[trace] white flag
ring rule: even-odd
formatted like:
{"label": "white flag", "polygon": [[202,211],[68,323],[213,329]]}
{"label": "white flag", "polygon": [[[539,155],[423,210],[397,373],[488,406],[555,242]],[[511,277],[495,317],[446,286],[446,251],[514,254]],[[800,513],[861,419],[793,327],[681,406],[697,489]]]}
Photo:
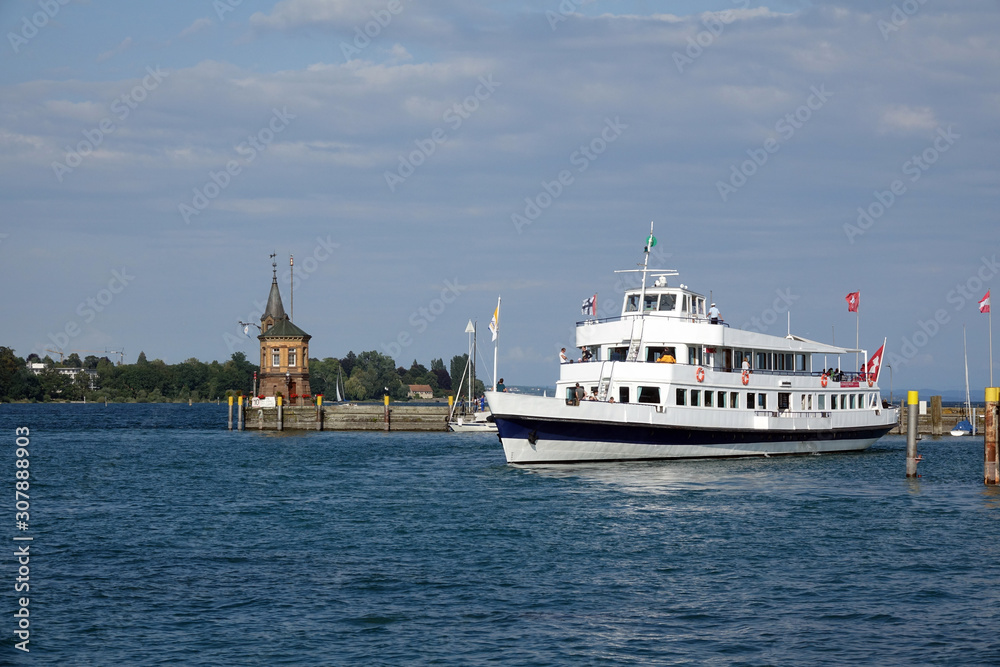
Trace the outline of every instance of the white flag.
{"label": "white flag", "polygon": [[498,297],[498,303],[489,326],[489,328],[492,334],[492,341],[496,341],[498,336],[499,324],[499,319],[500,297]]}

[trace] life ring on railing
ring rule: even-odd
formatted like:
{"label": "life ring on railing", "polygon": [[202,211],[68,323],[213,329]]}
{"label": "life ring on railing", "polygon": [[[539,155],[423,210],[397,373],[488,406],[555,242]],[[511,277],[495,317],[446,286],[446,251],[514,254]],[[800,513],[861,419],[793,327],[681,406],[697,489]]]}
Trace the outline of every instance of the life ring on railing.
{"label": "life ring on railing", "polygon": [[748,370],[743,370],[742,373],[742,381],[743,385],[747,385],[749,384],[750,374]]}
{"label": "life ring on railing", "polygon": [[828,375],[824,372],[821,376],[821,386],[825,388],[828,384]]}
{"label": "life ring on railing", "polygon": [[695,376],[697,381],[700,383],[704,381],[705,375],[704,369],[701,367],[699,367],[696,372]]}
{"label": "life ring on railing", "polygon": [[869,387],[872,387],[874,383],[874,381],[870,376],[867,380],[867,383]]}

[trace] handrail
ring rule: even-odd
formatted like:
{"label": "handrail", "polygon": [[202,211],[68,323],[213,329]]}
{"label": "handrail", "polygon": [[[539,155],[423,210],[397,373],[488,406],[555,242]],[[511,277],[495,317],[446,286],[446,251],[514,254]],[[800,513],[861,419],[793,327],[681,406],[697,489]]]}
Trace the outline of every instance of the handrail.
{"label": "handrail", "polygon": [[[617,321],[621,321],[627,318],[645,317],[647,315],[655,315],[656,318],[675,320],[692,323],[711,324],[710,318],[696,315],[688,315],[682,316],[657,314],[661,311],[647,311],[642,313],[636,311],[628,315],[594,319],[590,319],[576,322],[576,326],[586,326]],[[716,326],[730,327],[729,323],[721,321]]]}
{"label": "handrail", "polygon": [[[753,368],[749,370],[753,374],[773,376],[802,377],[814,377],[818,378],[824,375],[826,371],[796,371]],[[742,373],[743,368],[735,367],[727,368],[723,366],[710,366],[703,364],[690,364],[682,362],[675,362],[666,366],[682,366],[694,368],[699,367],[722,373]],[[828,376],[830,382],[867,382],[867,373],[842,371],[838,377]],[[597,363],[611,363],[613,360],[604,360],[592,359],[585,362],[571,362],[576,364]],[[658,363],[654,361],[637,361],[636,363]],[[877,383],[871,387],[864,387],[873,389],[877,387]],[[614,360],[619,362],[624,360]]]}

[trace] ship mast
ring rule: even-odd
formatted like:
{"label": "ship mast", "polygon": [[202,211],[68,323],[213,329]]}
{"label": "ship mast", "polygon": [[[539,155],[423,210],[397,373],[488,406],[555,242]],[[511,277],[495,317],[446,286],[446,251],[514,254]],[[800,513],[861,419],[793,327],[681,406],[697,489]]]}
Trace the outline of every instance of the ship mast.
{"label": "ship mast", "polygon": [[651,247],[657,242],[653,234],[653,221],[650,222],[650,232],[644,248],[644,262],[642,272],[642,282],[641,287],[640,300],[638,305],[640,316],[644,315],[644,310],[646,283],[648,268],[648,261]]}

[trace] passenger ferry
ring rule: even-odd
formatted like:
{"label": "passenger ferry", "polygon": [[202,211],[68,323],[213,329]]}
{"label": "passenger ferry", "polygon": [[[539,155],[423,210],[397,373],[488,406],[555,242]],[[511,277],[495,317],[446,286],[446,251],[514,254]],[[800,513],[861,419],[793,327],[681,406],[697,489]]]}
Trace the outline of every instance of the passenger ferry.
{"label": "passenger ferry", "polygon": [[[648,270],[649,250],[655,239],[651,234],[647,243],[640,287],[626,290],[619,317],[585,320],[576,324],[576,345],[590,361],[561,364],[556,397],[537,397],[506,393],[486,392],[508,464],[526,464],[820,454],[865,450],[897,424],[899,412],[882,401],[877,381],[882,349],[869,361],[865,350],[838,347],[789,335],[783,337],[734,328],[706,314],[706,298],[683,284],[667,284],[678,272]],[[838,366],[838,357],[863,354],[866,372],[828,373],[823,369]]]}

